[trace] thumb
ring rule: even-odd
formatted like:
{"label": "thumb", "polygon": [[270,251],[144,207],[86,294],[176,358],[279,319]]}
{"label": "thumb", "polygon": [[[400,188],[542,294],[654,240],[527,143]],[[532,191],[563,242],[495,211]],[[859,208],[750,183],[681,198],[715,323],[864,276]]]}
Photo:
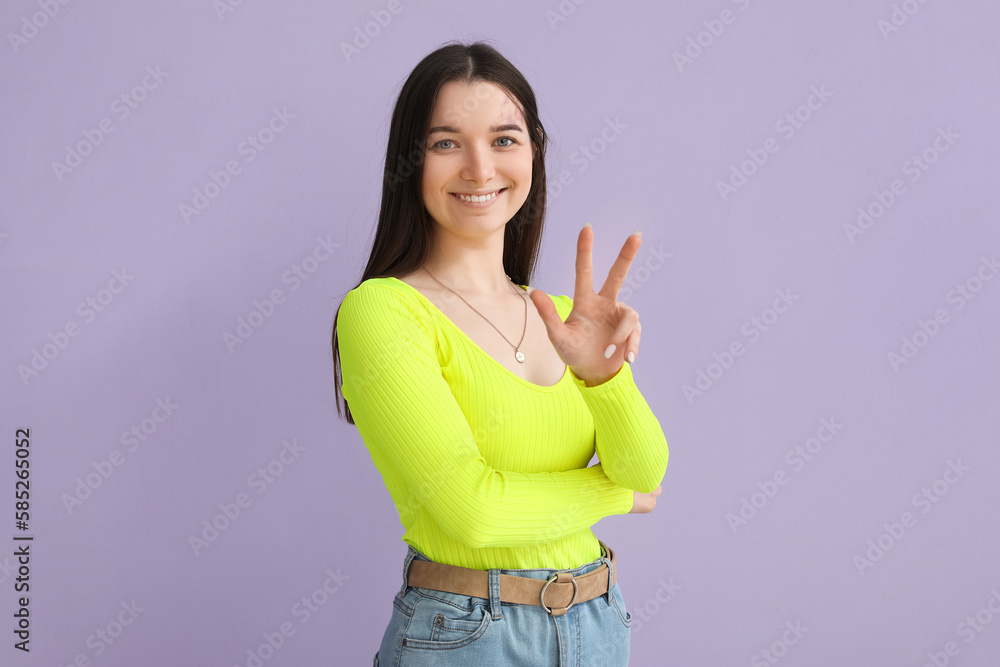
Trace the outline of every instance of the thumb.
{"label": "thumb", "polygon": [[562,321],[550,297],[541,290],[529,287],[529,297],[533,303],[538,313],[546,327],[550,340],[554,340],[554,335],[558,326],[562,325]]}

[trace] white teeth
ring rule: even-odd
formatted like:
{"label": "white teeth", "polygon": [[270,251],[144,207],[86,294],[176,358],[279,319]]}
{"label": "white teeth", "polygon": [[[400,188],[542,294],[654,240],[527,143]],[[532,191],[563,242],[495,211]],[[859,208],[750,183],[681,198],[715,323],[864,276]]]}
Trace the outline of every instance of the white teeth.
{"label": "white teeth", "polygon": [[496,197],[499,193],[499,191],[487,195],[483,195],[479,196],[475,195],[471,195],[457,194],[458,197],[467,202],[474,203],[482,203],[490,200]]}

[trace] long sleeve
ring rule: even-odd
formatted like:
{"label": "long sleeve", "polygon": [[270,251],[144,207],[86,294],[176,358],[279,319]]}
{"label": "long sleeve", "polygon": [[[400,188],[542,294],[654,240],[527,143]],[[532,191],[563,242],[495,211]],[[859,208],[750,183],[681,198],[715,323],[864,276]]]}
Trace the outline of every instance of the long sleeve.
{"label": "long sleeve", "polygon": [[[651,493],[664,477],[668,461],[668,446],[660,424],[634,382],[630,364],[626,362],[615,376],[601,384],[590,387],[573,373],[573,379],[594,419],[596,435],[595,449],[608,477],[618,485],[644,493]],[[567,313],[572,307],[572,299],[562,296]]]}
{"label": "long sleeve", "polygon": [[492,469],[478,449],[472,429],[445,380],[436,354],[434,322],[419,302],[395,289],[376,285],[362,286],[348,293],[340,306],[337,325],[344,395],[363,440],[390,491],[398,489],[393,498],[402,517],[423,508],[448,536],[473,548],[530,546],[548,542],[585,530],[604,517],[629,512],[634,492],[610,480],[602,465],[556,472],[515,472]]}

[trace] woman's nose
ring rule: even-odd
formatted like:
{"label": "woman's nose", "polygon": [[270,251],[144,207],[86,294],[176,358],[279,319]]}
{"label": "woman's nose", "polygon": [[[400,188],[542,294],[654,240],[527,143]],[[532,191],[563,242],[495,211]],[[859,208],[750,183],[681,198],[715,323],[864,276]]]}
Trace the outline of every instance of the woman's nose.
{"label": "woman's nose", "polygon": [[467,151],[465,164],[463,170],[463,178],[479,183],[484,183],[494,176],[495,172],[495,165],[493,157],[488,149],[483,147],[474,146]]}

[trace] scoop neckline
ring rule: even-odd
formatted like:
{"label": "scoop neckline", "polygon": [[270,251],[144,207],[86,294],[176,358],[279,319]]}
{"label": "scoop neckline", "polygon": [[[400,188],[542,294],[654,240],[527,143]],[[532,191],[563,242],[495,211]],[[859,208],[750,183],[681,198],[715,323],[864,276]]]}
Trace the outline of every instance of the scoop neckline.
{"label": "scoop neckline", "polygon": [[[485,357],[495,366],[500,369],[510,377],[528,387],[536,390],[549,392],[558,390],[565,382],[570,373],[569,365],[565,365],[563,374],[554,385],[541,385],[533,383],[517,375],[484,350],[474,341],[430,300],[420,291],[408,283],[394,276],[388,276],[387,278],[405,286],[420,299],[429,304],[435,313],[442,319],[472,347]],[[527,285],[513,284],[526,289]]]}

